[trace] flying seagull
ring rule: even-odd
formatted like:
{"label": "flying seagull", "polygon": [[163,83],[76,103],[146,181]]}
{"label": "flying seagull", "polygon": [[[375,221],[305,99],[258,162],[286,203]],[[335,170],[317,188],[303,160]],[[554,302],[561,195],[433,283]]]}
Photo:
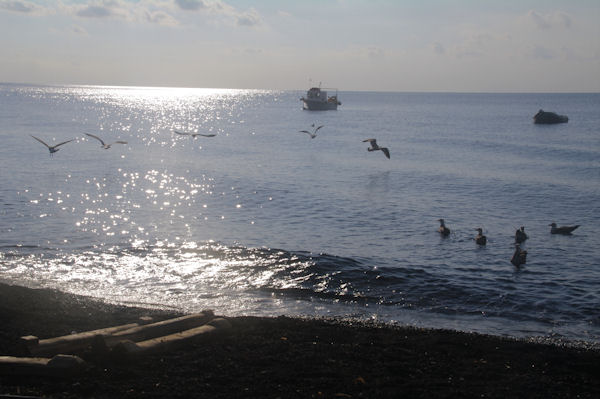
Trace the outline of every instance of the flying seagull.
{"label": "flying seagull", "polygon": [[214,137],[217,135],[215,134],[208,134],[194,133],[182,132],[175,130],[174,132],[177,134],[182,135],[191,136],[194,138],[197,136],[210,137]]}
{"label": "flying seagull", "polygon": [[548,226],[551,226],[551,234],[559,234],[570,235],[575,229],[579,227],[579,225],[569,226],[563,226],[557,227],[556,223],[552,223]]}
{"label": "flying seagull", "polygon": [[384,147],[380,147],[376,142],[376,139],[370,138],[371,139],[366,139],[362,141],[365,142],[369,142],[371,145],[371,147],[367,149],[369,152],[374,151],[381,150],[389,160],[390,154],[388,148]]}
{"label": "flying seagull", "polygon": [[96,139],[100,142],[102,147],[105,149],[109,149],[112,145],[113,144],[117,143],[120,144],[127,144],[127,142],[125,141],[116,141],[112,143],[106,144],[102,139],[95,135],[87,133],[84,133],[88,136],[92,137]]}
{"label": "flying seagull", "polygon": [[[300,132],[308,134],[313,140],[316,136],[316,132],[321,128],[325,126],[323,125],[319,125],[321,126],[316,127],[313,132],[312,132],[305,130],[298,131]],[[314,127],[314,124],[310,125],[313,127]]]}
{"label": "flying seagull", "polygon": [[68,140],[52,146],[49,145],[42,140],[32,135],[30,136],[32,137],[47,147],[49,151],[51,156],[60,149],[56,148],[58,147],[69,142],[74,141],[74,139]]}

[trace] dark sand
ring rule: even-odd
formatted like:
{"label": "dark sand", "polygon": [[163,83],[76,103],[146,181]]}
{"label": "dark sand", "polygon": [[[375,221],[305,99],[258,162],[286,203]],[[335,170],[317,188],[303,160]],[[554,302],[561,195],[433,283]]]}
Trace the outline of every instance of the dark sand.
{"label": "dark sand", "polygon": [[[600,351],[555,346],[460,332],[391,327],[325,320],[309,320],[283,317],[275,318],[238,317],[230,319],[234,327],[226,334],[218,335],[173,353],[149,356],[123,362],[111,360],[97,361],[76,377],[53,378],[0,376],[0,398],[16,394],[56,398],[203,397],[210,398],[335,398],[506,397],[541,398],[568,397],[600,398]],[[35,290],[0,284],[0,354],[14,354],[18,337],[31,334],[44,338],[133,322],[141,315],[151,315],[157,319],[171,317],[177,314],[138,308],[114,306],[51,290]]]}

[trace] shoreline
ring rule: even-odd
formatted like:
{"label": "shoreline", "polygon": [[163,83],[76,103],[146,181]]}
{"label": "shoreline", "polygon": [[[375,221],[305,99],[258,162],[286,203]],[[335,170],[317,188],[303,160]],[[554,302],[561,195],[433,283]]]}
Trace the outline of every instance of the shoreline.
{"label": "shoreline", "polygon": [[[62,378],[0,377],[0,394],[27,395],[42,397],[212,397],[299,397],[420,397],[443,396],[486,397],[600,397],[600,350],[536,342],[464,332],[384,325],[346,320],[240,316],[228,318],[233,326],[230,332],[167,354],[146,356],[133,362],[94,364],[76,377]],[[132,322],[142,316],[151,316],[156,320],[179,316],[179,312],[107,304],[93,299],[48,289],[33,289],[0,283],[0,355],[11,355],[20,336],[31,335],[46,338]]]}

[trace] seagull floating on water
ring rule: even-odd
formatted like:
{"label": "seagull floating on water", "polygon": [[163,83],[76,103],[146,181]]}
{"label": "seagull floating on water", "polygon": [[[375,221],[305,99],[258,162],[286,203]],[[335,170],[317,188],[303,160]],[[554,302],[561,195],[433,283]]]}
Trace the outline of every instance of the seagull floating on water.
{"label": "seagull floating on water", "polygon": [[483,232],[482,228],[477,228],[476,230],[478,231],[478,235],[474,238],[476,243],[483,246],[486,245],[487,241],[487,240],[486,236],[481,232]]}
{"label": "seagull floating on water", "polygon": [[579,225],[569,226],[563,226],[557,227],[557,224],[553,222],[548,226],[551,226],[551,234],[557,234],[570,235],[573,231],[579,227]]}
{"label": "seagull floating on water", "polygon": [[526,264],[527,251],[521,249],[519,244],[517,242],[515,245],[515,251],[511,259],[511,263],[516,267],[518,267],[522,264]]}
{"label": "seagull floating on water", "polygon": [[438,219],[438,220],[440,223],[440,227],[438,228],[438,232],[443,236],[445,237],[449,235],[450,233],[450,229],[445,226],[445,222],[444,219]]}
{"label": "seagull floating on water", "polygon": [[[313,132],[312,132],[305,130],[298,131],[300,132],[308,134],[313,140],[317,135],[316,134],[317,131],[323,127],[325,126],[323,125],[319,125],[321,126],[316,127]],[[314,123],[310,126],[314,127],[315,126]]]}
{"label": "seagull floating on water", "polygon": [[519,230],[518,228],[515,233],[515,242],[517,243],[521,243],[528,239],[528,235],[524,232],[524,226],[521,226]]}
{"label": "seagull floating on water", "polygon": [[49,145],[42,140],[32,135],[30,136],[32,137],[47,147],[52,157],[53,153],[57,152],[59,149],[58,147],[69,142],[74,141],[74,139],[68,140],[52,146]]}
{"label": "seagull floating on water", "polygon": [[102,147],[102,148],[107,149],[112,148],[110,147],[114,144],[127,144],[127,142],[125,141],[116,141],[112,143],[107,144],[99,137],[95,135],[89,133],[85,133],[86,135],[94,138],[100,142]]}
{"label": "seagull floating on water", "polygon": [[367,149],[369,152],[374,151],[381,150],[389,160],[390,154],[388,148],[384,147],[380,147],[376,142],[376,139],[370,138],[371,139],[366,139],[362,141],[365,142],[369,142],[371,145],[371,147]]}
{"label": "seagull floating on water", "polygon": [[190,136],[194,138],[197,136],[210,137],[214,137],[217,135],[215,134],[210,134],[194,133],[182,132],[175,130],[174,132],[177,134],[181,135],[185,135]]}

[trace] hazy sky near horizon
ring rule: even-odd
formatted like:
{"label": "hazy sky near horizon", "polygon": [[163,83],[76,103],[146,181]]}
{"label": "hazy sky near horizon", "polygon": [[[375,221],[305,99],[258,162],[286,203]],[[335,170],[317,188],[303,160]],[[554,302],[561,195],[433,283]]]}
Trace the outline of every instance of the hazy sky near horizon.
{"label": "hazy sky near horizon", "polygon": [[310,83],[344,90],[498,92],[600,92],[600,0],[305,0],[301,1],[269,0],[100,0],[86,1],[0,0],[0,82],[47,84],[74,84],[276,89],[306,89]]}

